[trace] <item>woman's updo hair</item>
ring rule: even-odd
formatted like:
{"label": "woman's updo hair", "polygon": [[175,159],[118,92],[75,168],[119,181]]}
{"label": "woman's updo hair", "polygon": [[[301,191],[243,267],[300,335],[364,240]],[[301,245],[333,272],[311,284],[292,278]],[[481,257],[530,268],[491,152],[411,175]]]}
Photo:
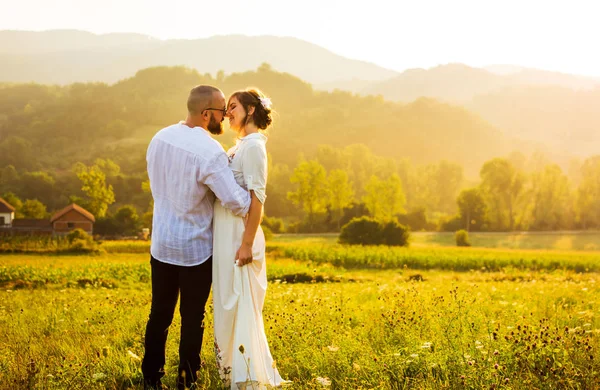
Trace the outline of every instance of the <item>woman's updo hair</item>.
{"label": "woman's updo hair", "polygon": [[253,88],[249,88],[245,90],[235,92],[231,95],[230,99],[234,97],[240,102],[247,114],[249,111],[249,107],[251,106],[255,107],[254,112],[251,116],[247,117],[246,122],[247,124],[251,118],[253,122],[257,127],[258,129],[265,130],[272,122],[272,116],[271,101],[260,90]]}

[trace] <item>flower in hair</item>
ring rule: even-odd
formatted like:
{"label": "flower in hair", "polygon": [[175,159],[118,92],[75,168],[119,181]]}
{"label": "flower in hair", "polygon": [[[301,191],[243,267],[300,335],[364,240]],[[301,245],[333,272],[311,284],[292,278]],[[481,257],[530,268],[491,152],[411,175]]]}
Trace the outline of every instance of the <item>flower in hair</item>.
{"label": "flower in hair", "polygon": [[272,104],[271,99],[267,97],[259,97],[261,104],[265,109],[270,109]]}

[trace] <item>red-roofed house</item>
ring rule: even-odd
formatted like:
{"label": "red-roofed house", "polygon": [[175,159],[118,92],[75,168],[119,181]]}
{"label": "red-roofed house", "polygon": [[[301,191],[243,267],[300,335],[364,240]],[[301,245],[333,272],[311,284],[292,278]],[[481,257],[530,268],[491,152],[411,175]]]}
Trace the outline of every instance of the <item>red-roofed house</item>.
{"label": "red-roofed house", "polygon": [[89,234],[92,234],[93,230],[93,225],[95,221],[95,217],[89,212],[76,204],[72,204],[55,213],[52,217],[50,221],[52,225],[54,234],[62,235],[67,234],[74,229],[79,228],[85,231]]}
{"label": "red-roofed house", "polygon": [[89,234],[93,234],[93,225],[95,221],[95,217],[89,212],[76,204],[72,204],[60,210],[54,214],[50,220],[42,219],[14,219],[14,208],[0,197],[0,233],[11,235],[13,234],[52,235],[65,235],[78,227]]}
{"label": "red-roofed house", "polygon": [[5,201],[4,199],[0,198],[0,227],[10,227],[14,218],[14,214],[15,208]]}

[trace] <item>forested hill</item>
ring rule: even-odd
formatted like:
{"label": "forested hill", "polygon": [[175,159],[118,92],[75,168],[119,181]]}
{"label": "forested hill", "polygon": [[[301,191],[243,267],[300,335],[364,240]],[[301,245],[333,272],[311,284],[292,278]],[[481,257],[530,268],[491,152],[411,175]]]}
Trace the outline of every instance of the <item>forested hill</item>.
{"label": "forested hill", "polygon": [[[377,155],[410,160],[417,164],[449,160],[465,166],[467,175],[477,175],[480,166],[486,160],[526,146],[508,139],[497,129],[463,108],[441,103],[435,100],[422,98],[408,104],[392,103],[376,97],[360,97],[344,92],[316,92],[311,85],[290,74],[275,72],[266,64],[256,70],[217,78],[182,67],[159,67],[140,70],[135,76],[112,85],[101,83],[78,83],[65,86],[53,86],[34,84],[5,84],[0,86],[0,168],[10,164],[21,170],[67,170],[76,162],[90,162],[99,157],[112,159],[119,164],[124,172],[132,173],[145,171],[144,155],[147,143],[156,131],[185,117],[187,94],[192,86],[204,83],[218,85],[226,94],[248,86],[257,86],[272,98],[277,113],[274,125],[270,131],[269,150],[276,163],[295,164],[300,152],[310,154],[322,143],[338,147],[359,143],[365,144]],[[227,133],[218,139],[226,144],[231,143],[232,133]]]}
{"label": "forested hill", "polygon": [[84,31],[70,30],[54,30],[41,32],[0,30],[0,82],[30,82],[67,84],[74,82],[102,81],[112,83],[132,75],[135,71],[154,66],[186,66],[213,74],[222,71],[228,74],[254,69],[264,62],[268,62],[276,69],[294,74],[312,83],[325,83],[341,80],[359,79],[365,81],[376,81],[395,77],[398,73],[372,63],[346,58],[310,42],[291,37],[228,35],[197,39],[181,39],[161,40],[139,34],[124,33],[99,35]]}

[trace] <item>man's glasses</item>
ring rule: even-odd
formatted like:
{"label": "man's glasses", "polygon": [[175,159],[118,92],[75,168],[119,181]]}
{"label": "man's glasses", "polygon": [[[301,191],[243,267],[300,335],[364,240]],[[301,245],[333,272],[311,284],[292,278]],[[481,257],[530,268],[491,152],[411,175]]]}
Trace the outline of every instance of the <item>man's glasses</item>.
{"label": "man's glasses", "polygon": [[204,111],[208,110],[212,110],[219,111],[225,116],[227,115],[227,109],[225,108],[226,109],[211,108],[208,108],[204,109]]}

